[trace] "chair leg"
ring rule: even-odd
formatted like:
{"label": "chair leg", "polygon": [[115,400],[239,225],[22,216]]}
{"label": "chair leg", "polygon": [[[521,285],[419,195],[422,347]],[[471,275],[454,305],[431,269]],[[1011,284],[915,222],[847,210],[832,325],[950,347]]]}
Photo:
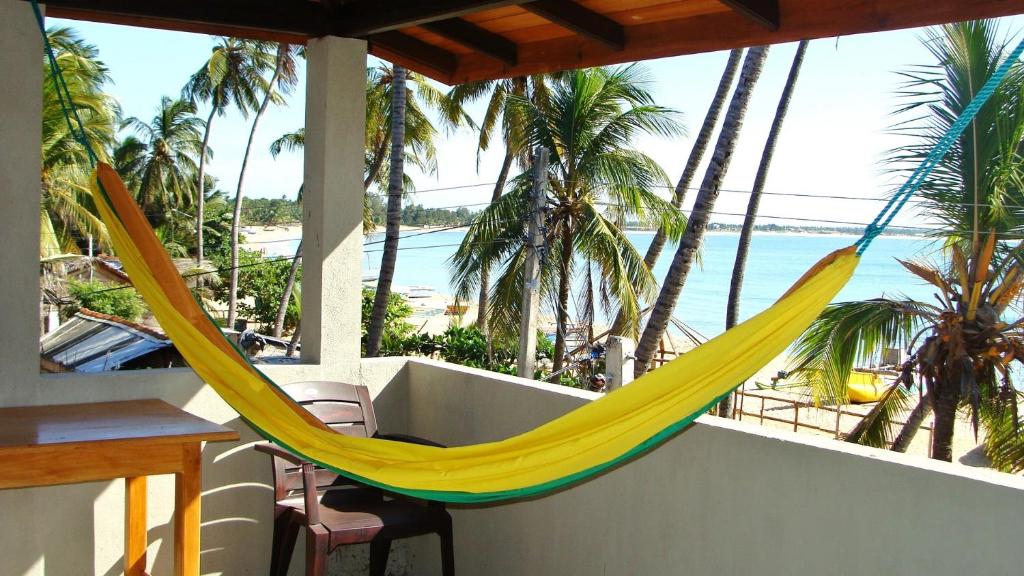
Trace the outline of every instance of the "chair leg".
{"label": "chair leg", "polygon": [[391,544],[391,540],[372,540],[370,543],[370,576],[385,576]]}
{"label": "chair leg", "polygon": [[442,572],[443,576],[454,576],[455,572],[454,561],[454,552],[452,528],[450,520],[445,526],[441,528],[438,532],[440,538],[442,561]]}
{"label": "chair leg", "polygon": [[307,526],[306,535],[306,576],[324,576],[326,573],[326,567],[328,556],[329,532],[320,525]]}
{"label": "chair leg", "polygon": [[275,519],[273,533],[272,550],[270,568],[270,576],[286,576],[298,535],[299,526],[294,520],[292,508],[282,507],[275,511]]}

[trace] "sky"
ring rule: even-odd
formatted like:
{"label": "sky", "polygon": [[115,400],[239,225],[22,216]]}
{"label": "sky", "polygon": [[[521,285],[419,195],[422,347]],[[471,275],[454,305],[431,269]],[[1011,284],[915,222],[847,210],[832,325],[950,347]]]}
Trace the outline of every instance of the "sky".
{"label": "sky", "polygon": [[[900,139],[891,133],[901,80],[898,73],[915,65],[935,63],[921,41],[923,29],[818,39],[810,44],[769,173],[760,212],[760,223],[797,223],[784,217],[806,218],[824,226],[831,221],[868,223],[882,206],[880,199],[899,184],[880,163]],[[215,39],[209,36],[49,18],[47,26],[71,26],[88,42],[96,45],[113,78],[108,90],[121,104],[123,116],[151,120],[163,95],[177,96],[185,82],[207,59]],[[678,111],[689,134],[673,138],[641,137],[635,146],[659,162],[673,183],[678,180],[726,62],[727,51],[646,61],[655,102]],[[772,46],[754,94],[712,221],[740,223],[768,131],[796,49],[796,43]],[[473,206],[488,202],[503,154],[499,144],[477,157],[477,136],[469,128],[439,135],[437,174],[428,175],[410,171],[418,190],[411,200],[429,207]],[[244,191],[246,197],[294,197],[302,180],[302,152],[271,157],[267,148],[273,140],[304,125],[304,67],[297,88],[284,106],[271,108],[259,125]],[[234,192],[251,120],[234,111],[216,119],[211,135],[212,158],[209,169],[224,190]],[[895,220],[896,225],[928,225],[924,217],[908,209]],[[1016,36],[1024,26],[1024,17],[1003,18],[1003,32]],[[468,108],[471,115],[479,120],[483,110],[483,102]],[[699,186],[711,148],[693,183]],[[683,209],[689,208],[696,193],[691,192]],[[830,196],[821,199],[790,195]]]}

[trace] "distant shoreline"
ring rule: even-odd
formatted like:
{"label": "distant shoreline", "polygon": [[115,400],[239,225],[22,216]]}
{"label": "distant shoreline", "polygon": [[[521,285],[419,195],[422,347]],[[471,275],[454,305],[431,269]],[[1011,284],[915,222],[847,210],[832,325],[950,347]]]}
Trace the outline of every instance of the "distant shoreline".
{"label": "distant shoreline", "polygon": [[[246,226],[242,233],[246,238],[245,244],[258,248],[271,244],[300,240],[302,233],[302,224],[293,223],[269,227],[257,226]],[[805,229],[755,229],[755,234],[769,234],[782,236],[856,238],[861,237],[861,232],[824,228],[820,229],[809,228]],[[402,225],[399,230],[403,233],[427,232],[434,230],[441,230],[455,232],[464,232],[468,230],[467,226],[458,227],[434,226],[414,226]],[[897,227],[896,232],[883,232],[882,236],[890,238],[913,239],[927,239],[928,235],[902,232]],[[707,235],[737,236],[741,231],[729,229],[715,229],[706,231]],[[655,235],[655,230],[625,228],[627,233]],[[381,234],[385,231],[381,225],[372,234]]]}

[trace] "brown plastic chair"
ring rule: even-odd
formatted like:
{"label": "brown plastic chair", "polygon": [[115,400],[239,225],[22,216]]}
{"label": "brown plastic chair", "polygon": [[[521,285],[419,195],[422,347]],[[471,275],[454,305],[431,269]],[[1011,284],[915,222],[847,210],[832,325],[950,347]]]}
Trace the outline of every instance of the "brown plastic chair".
{"label": "brown plastic chair", "polygon": [[[306,529],[306,576],[320,576],[325,574],[328,556],[339,546],[361,543],[370,543],[370,576],[384,576],[392,540],[433,533],[440,536],[444,576],[455,576],[451,517],[440,502],[423,503],[399,496],[386,495],[382,490],[358,483],[308,462],[272,443],[257,444],[256,449],[272,455],[274,480],[274,528],[270,576],[284,576],[287,572],[300,527]],[[382,438],[407,442],[439,446],[435,443],[405,435],[379,435],[367,387],[333,382],[301,382],[282,386],[284,391],[318,418],[340,432],[353,436]]]}

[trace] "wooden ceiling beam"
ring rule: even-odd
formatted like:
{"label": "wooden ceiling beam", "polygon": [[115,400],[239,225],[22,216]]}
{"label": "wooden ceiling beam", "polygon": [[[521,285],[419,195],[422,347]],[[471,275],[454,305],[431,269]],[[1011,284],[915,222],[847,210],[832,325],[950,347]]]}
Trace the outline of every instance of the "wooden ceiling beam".
{"label": "wooden ceiling beam", "polygon": [[346,3],[338,10],[331,28],[331,34],[340,36],[361,37],[442,20],[446,20],[481,11],[522,4],[530,0],[391,0],[383,2],[379,0],[357,0]]}
{"label": "wooden ceiling beam", "polygon": [[320,3],[306,0],[216,0],[46,0],[47,15],[105,22],[110,22],[186,31],[201,31],[222,26],[231,30],[251,30],[307,36],[323,35],[328,21],[326,9]]}
{"label": "wooden ceiling beam", "polygon": [[378,48],[398,57],[399,63],[415,69],[421,66],[428,68],[443,81],[452,75],[457,65],[457,56],[452,53],[413,37],[396,31],[387,31],[368,36],[367,40],[371,51],[376,53]]}
{"label": "wooden ceiling beam", "polygon": [[521,8],[580,35],[599,42],[619,52],[625,48],[625,31],[623,26],[601,14],[588,9],[570,0],[538,0],[521,5]]}
{"label": "wooden ceiling beam", "polygon": [[780,25],[780,13],[778,0],[721,0],[721,2],[736,12],[741,14],[772,31],[778,30]]}
{"label": "wooden ceiling beam", "polygon": [[453,41],[466,47],[494,58],[510,66],[515,66],[518,60],[517,55],[518,51],[515,43],[500,35],[496,34],[460,18],[451,19],[421,24],[422,28]]}

